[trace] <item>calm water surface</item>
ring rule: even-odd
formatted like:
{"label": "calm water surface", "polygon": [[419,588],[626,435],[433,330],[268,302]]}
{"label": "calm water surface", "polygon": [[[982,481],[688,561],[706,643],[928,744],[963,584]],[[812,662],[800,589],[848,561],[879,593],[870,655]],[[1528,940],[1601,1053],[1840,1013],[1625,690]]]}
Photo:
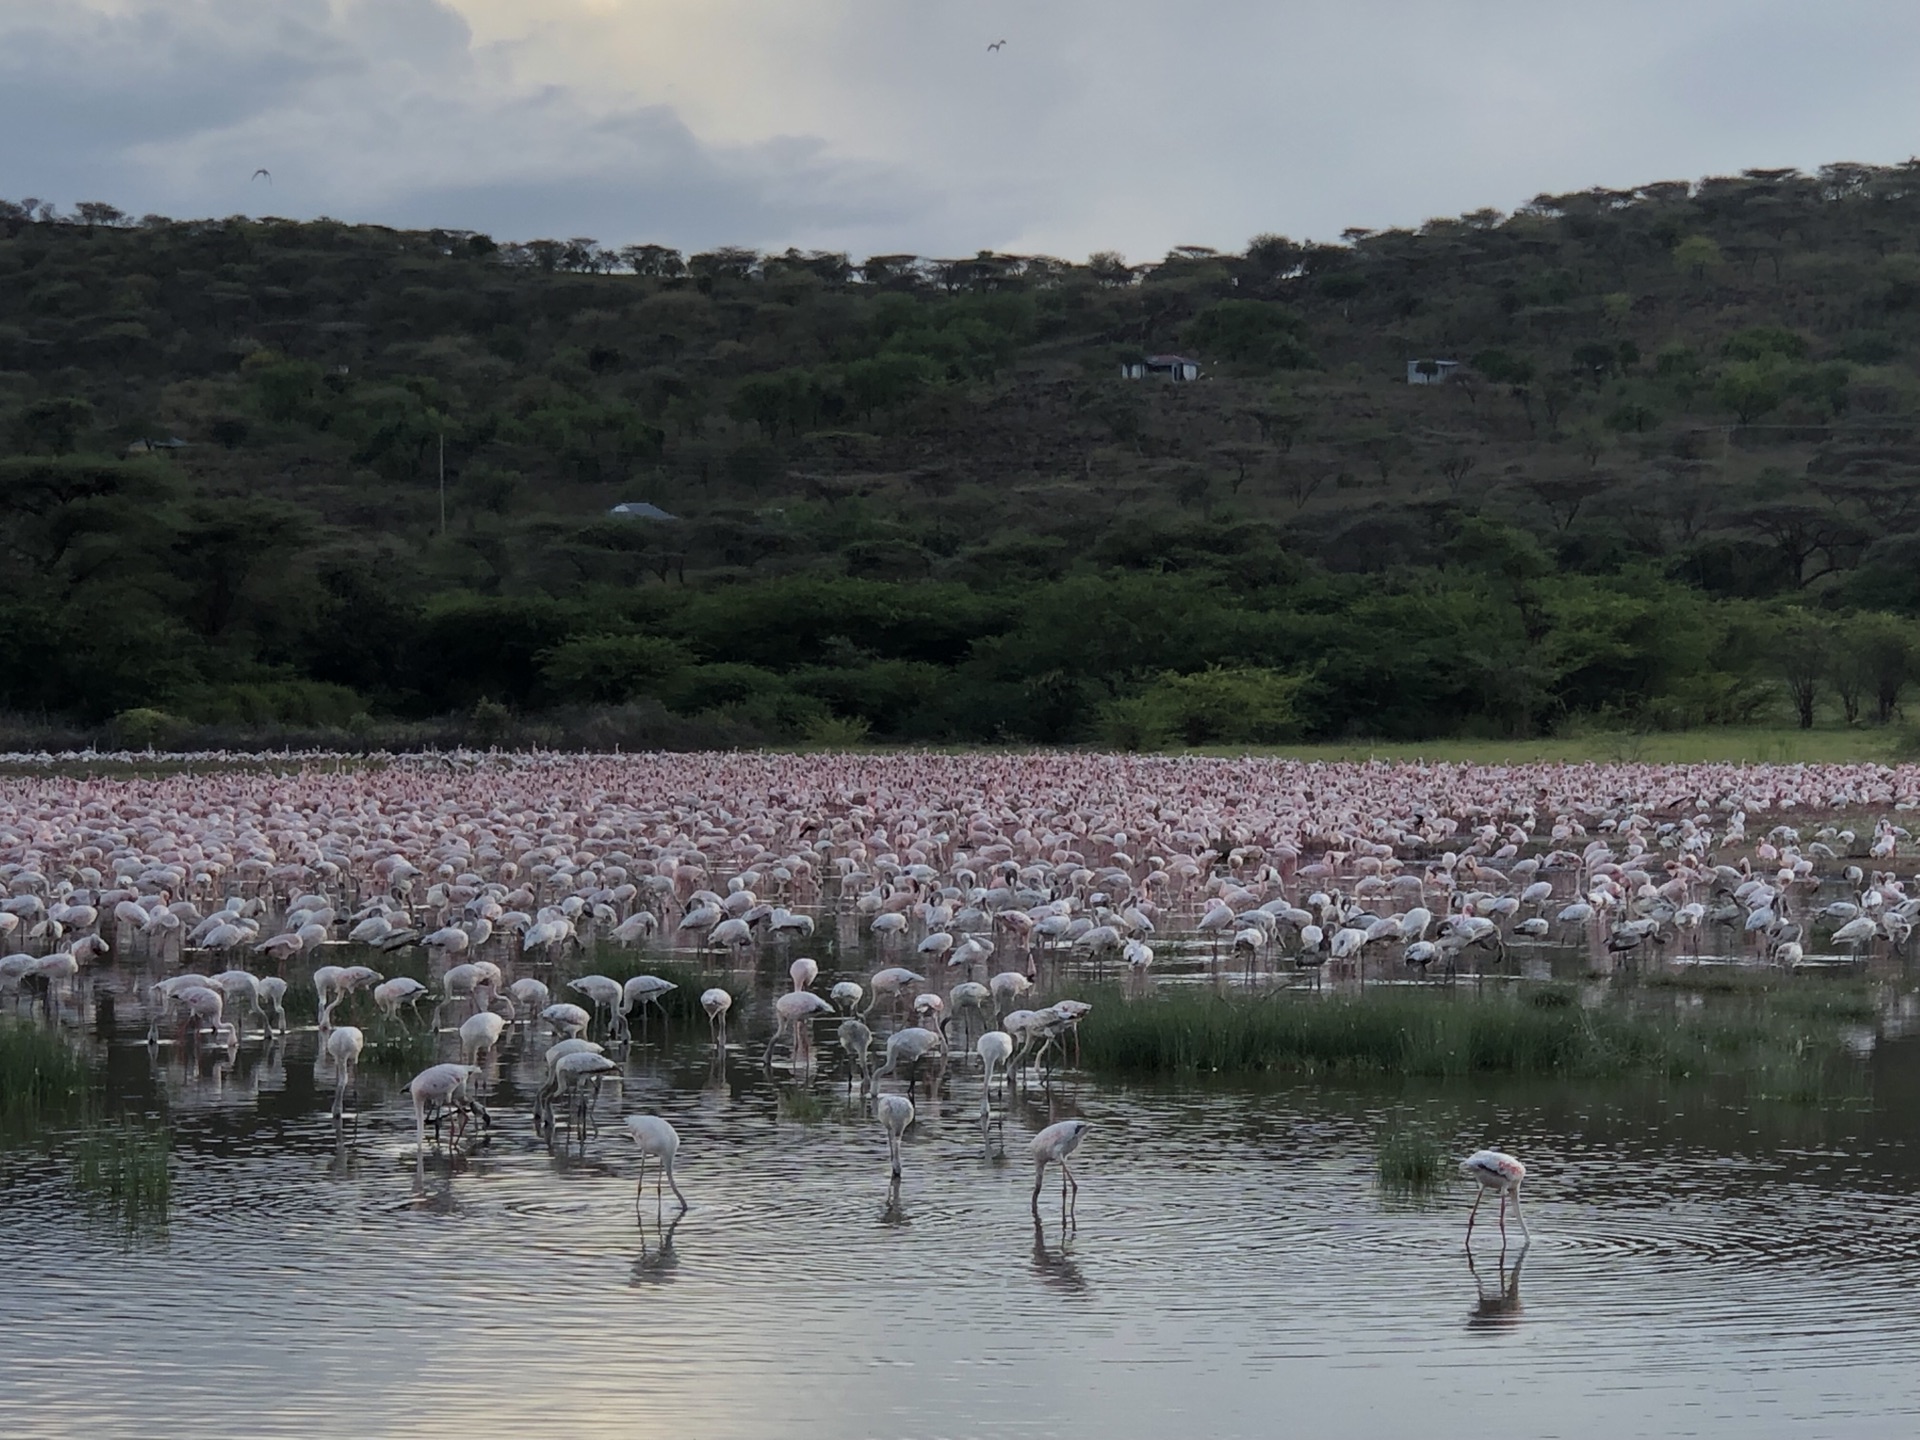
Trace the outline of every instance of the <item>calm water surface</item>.
{"label": "calm water surface", "polygon": [[[1920,1040],[1884,1043],[1872,1061],[1871,1105],[1750,1107],[1702,1086],[1113,1087],[1070,1075],[1011,1104],[1002,1155],[982,1148],[978,1080],[961,1067],[910,1134],[900,1203],[889,1204],[883,1134],[834,1079],[829,1026],[811,1090],[825,1112],[803,1124],[760,1063],[767,991],[738,1009],[737,1047],[717,1061],[701,1023],[637,1044],[585,1150],[539,1144],[526,1119],[539,1046],[516,1038],[490,1084],[494,1139],[472,1156],[416,1161],[402,1074],[361,1073],[357,1118],[336,1133],[310,1027],[271,1047],[250,1038],[235,1062],[145,1049],[129,1016],[109,1052],[110,1086],[127,1104],[167,1112],[175,1140],[175,1216],[165,1232],[124,1244],[79,1218],[59,1159],[10,1154],[1,1194],[0,1436],[578,1435],[755,1437],[1134,1436],[1912,1436],[1920,1429],[1920,1164],[1909,1141],[1920,1084]],[[1391,1203],[1372,1183],[1373,1136],[1390,1116],[1416,1117],[1464,1151],[1496,1142],[1524,1156],[1534,1244],[1523,1254],[1483,1226],[1471,1265],[1462,1245],[1466,1184],[1423,1206]],[[661,1225],[650,1186],[636,1221],[633,1151],[615,1117],[623,1110],[664,1114],[682,1133],[680,1180],[694,1208]],[[1063,1233],[1056,1188],[1031,1215],[1024,1140],[1045,1122],[1088,1116],[1077,1230]]]}

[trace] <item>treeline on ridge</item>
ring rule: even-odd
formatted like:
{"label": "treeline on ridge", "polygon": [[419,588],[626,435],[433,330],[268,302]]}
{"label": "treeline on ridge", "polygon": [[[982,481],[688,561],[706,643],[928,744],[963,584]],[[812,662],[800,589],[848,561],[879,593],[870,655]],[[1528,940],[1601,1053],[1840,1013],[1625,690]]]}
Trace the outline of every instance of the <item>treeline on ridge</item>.
{"label": "treeline on ridge", "polygon": [[[1673,728],[1764,720],[1874,724],[1897,718],[1914,661],[1920,558],[1920,165],[1775,171],[1566,195],[1321,245],[1261,235],[1237,255],[1184,246],[1154,264],[989,254],[959,259],[627,246],[240,217],[191,222],[0,201],[0,708],[38,724],[140,739],[200,732],[528,736],[596,746],[878,740],[1183,743],[1538,734],[1576,724]],[[1198,381],[1122,378],[1122,364],[1171,351],[1200,363]],[[650,502],[673,519],[611,514],[620,502]]]}

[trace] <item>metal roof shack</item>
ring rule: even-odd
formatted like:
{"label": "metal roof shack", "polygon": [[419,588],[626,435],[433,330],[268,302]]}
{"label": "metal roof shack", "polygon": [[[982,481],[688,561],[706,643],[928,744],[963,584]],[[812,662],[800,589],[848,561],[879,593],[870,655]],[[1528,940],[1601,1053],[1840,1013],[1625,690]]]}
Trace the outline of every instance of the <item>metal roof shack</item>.
{"label": "metal roof shack", "polygon": [[1139,380],[1153,376],[1160,376],[1174,382],[1190,382],[1198,379],[1201,371],[1200,363],[1190,358],[1174,354],[1158,354],[1123,362],[1120,367],[1123,378]]}

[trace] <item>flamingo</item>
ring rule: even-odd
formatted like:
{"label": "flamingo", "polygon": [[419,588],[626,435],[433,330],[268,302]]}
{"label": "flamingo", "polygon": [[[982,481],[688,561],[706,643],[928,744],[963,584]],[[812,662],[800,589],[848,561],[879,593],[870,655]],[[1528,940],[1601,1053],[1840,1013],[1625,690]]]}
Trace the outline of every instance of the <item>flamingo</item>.
{"label": "flamingo", "polygon": [[904,1133],[915,1121],[915,1109],[909,1097],[893,1094],[880,1095],[875,1103],[875,1118],[885,1131],[888,1139],[891,1179],[897,1183],[902,1175],[901,1152]]}
{"label": "flamingo", "polygon": [[776,1028],[766,1048],[762,1064],[770,1066],[774,1049],[782,1035],[791,1032],[792,1038],[791,1056],[795,1067],[803,1066],[811,1048],[807,1022],[813,1015],[837,1013],[829,1002],[811,991],[794,991],[779,996],[775,1002]]}
{"label": "flamingo", "polygon": [[288,986],[286,980],[278,975],[260,978],[258,985],[258,993],[268,1017],[268,1033],[284,1035],[288,1029],[288,1019],[284,1004]]}
{"label": "flamingo", "polygon": [[584,975],[567,983],[568,987],[588,999],[597,1007],[605,1007],[608,1017],[607,1032],[609,1039],[617,1043],[626,1037],[629,1005],[626,990],[620,982],[602,975]]}
{"label": "flamingo", "polygon": [[703,991],[700,997],[700,1003],[710,1021],[710,1031],[716,1044],[724,1047],[728,1014],[733,1004],[733,997],[724,988],[714,987]]}
{"label": "flamingo", "polygon": [[841,1021],[837,1029],[837,1037],[848,1064],[848,1090],[851,1091],[855,1069],[861,1075],[863,1097],[871,1085],[871,1070],[868,1054],[873,1038],[871,1030],[861,1019],[850,1017]]}
{"label": "flamingo", "polygon": [[636,1210],[643,1190],[646,1162],[650,1159],[657,1163],[656,1193],[657,1203],[662,1199],[659,1188],[661,1179],[673,1190],[682,1212],[690,1208],[674,1177],[674,1165],[680,1143],[678,1134],[672,1125],[660,1117],[648,1115],[629,1115],[624,1118],[630,1135],[642,1158],[636,1186]]}
{"label": "flamingo", "polygon": [[[1036,1166],[1036,1177],[1031,1199],[1032,1207],[1037,1219],[1039,1197],[1048,1164],[1058,1164],[1062,1177],[1062,1209],[1064,1218],[1077,1210],[1077,1180],[1073,1175],[1068,1162],[1091,1127],[1091,1122],[1076,1118],[1050,1124],[1035,1135],[1029,1143],[1029,1152]],[[1068,1200],[1070,1190],[1072,1198],[1071,1207]]]}
{"label": "flamingo", "polygon": [[1002,1020],[1014,1003],[1031,991],[1034,986],[1027,976],[1016,971],[1008,971],[996,974],[990,978],[989,985],[997,1014]]}
{"label": "flamingo", "polygon": [[1004,1068],[1011,1056],[1013,1047],[1012,1038],[1003,1031],[988,1031],[979,1037],[974,1048],[982,1063],[983,1081],[980,1121],[984,1138],[994,1121],[991,1105],[995,1071],[1000,1068],[1003,1077],[1002,1086],[1004,1095]]}
{"label": "flamingo", "polygon": [[562,1038],[576,1038],[584,1035],[591,1022],[589,1013],[577,1005],[563,1002],[547,1006],[540,1013],[540,1017]]}
{"label": "flamingo", "polygon": [[940,1032],[920,1027],[906,1027],[887,1037],[885,1063],[872,1073],[871,1080],[876,1086],[879,1079],[889,1075],[897,1075],[902,1065],[907,1067],[909,1094],[915,1087],[919,1065],[926,1055],[936,1050],[945,1053],[945,1038]]}
{"label": "flamingo", "polygon": [[644,1018],[644,1012],[649,1005],[658,1009],[664,1021],[668,1018],[663,999],[666,995],[678,989],[677,984],[652,975],[638,975],[627,980],[623,988],[628,1012],[639,1010]]}
{"label": "flamingo", "polygon": [[1526,1167],[1517,1159],[1500,1151],[1485,1149],[1476,1152],[1460,1164],[1462,1175],[1478,1180],[1480,1186],[1470,1210],[1467,1231],[1467,1241],[1470,1247],[1472,1229],[1478,1205],[1489,1191],[1498,1193],[1501,1201],[1499,1223],[1503,1242],[1506,1234],[1504,1220],[1506,1205],[1510,1197],[1526,1243],[1530,1243],[1530,1234],[1520,1206],[1520,1187],[1526,1175]]}
{"label": "flamingo", "polygon": [[462,1064],[442,1063],[427,1068],[414,1077],[408,1086],[416,1121],[417,1152],[424,1154],[426,1141],[426,1125],[430,1112],[434,1117],[437,1133],[439,1112],[452,1107],[458,1119],[470,1112],[476,1112],[490,1125],[490,1118],[482,1105],[467,1094],[466,1087],[481,1074],[477,1067]]}
{"label": "flamingo", "polygon": [[554,1104],[563,1095],[571,1097],[573,1113],[582,1138],[601,1084],[606,1076],[620,1069],[616,1063],[596,1050],[581,1049],[559,1054],[551,1059],[547,1080],[536,1093],[533,1106],[535,1128],[551,1135],[554,1125]]}
{"label": "flamingo", "polygon": [[388,1020],[398,1020],[401,1007],[405,1005],[417,1012],[418,1003],[429,993],[426,986],[417,980],[405,976],[382,982],[371,991],[377,1007]]}
{"label": "flamingo", "polygon": [[819,966],[814,959],[803,957],[794,960],[788,969],[794,991],[808,990],[818,978]]}
{"label": "flamingo", "polygon": [[335,1088],[331,1116],[336,1122],[343,1117],[346,1093],[364,1045],[364,1034],[354,1026],[335,1027],[328,1035],[325,1044],[325,1051],[335,1070]]}
{"label": "flamingo", "polygon": [[492,1053],[508,1024],[508,1017],[489,1011],[470,1016],[459,1028],[462,1061],[471,1065],[478,1060],[482,1052]]}

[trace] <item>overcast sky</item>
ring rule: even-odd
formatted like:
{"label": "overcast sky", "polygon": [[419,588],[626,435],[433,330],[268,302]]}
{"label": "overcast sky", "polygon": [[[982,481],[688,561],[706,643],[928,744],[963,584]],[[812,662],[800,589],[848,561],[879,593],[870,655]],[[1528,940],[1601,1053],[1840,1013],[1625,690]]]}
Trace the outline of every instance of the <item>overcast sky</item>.
{"label": "overcast sky", "polygon": [[481,229],[503,238],[588,235],[602,240],[962,254],[985,248],[1080,257],[1106,247],[1146,260],[1181,242],[1236,248],[1261,230],[1329,240],[1349,225],[1392,226],[1491,205],[1507,210],[1539,193],[1836,160],[1897,162],[1920,150],[1920,7],[1909,0],[1617,0],[1578,6],[1554,0],[501,0],[0,0],[0,197],[107,202],[182,217],[244,212]]}

